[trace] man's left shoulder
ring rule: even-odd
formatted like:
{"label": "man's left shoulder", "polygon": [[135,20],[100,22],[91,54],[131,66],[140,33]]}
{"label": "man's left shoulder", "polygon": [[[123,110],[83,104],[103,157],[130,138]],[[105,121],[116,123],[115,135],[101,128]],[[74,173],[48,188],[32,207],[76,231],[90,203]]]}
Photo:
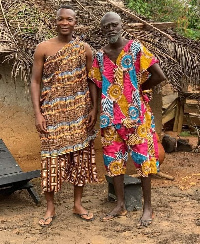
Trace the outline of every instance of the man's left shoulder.
{"label": "man's left shoulder", "polygon": [[83,47],[84,46],[86,53],[86,55],[90,55],[90,56],[94,54],[94,50],[88,43],[84,42],[82,42]]}

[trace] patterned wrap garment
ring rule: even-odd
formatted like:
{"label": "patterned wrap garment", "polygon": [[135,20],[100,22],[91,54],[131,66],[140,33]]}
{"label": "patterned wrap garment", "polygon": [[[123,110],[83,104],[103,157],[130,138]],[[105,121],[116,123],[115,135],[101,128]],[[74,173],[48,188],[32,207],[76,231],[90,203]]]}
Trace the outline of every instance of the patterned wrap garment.
{"label": "patterned wrap garment", "polygon": [[[67,179],[72,183],[80,186],[87,182],[96,181],[96,170],[93,143],[90,142],[97,136],[95,131],[89,132],[87,128],[87,119],[92,106],[90,96],[87,78],[86,63],[86,53],[84,43],[77,40],[72,40],[54,55],[47,57],[44,64],[42,81],[43,85],[41,96],[41,111],[47,123],[47,134],[41,134],[42,180],[43,191],[58,191],[62,181]],[[86,178],[79,181],[80,176],[83,172]],[[76,156],[74,161],[72,155]],[[91,171],[91,174],[87,172],[85,171]],[[69,170],[71,175],[69,177]]]}
{"label": "patterned wrap garment", "polygon": [[115,63],[109,58],[103,50],[97,52],[93,62],[93,66],[89,74],[89,78],[94,81],[97,86],[102,89],[101,100],[101,109],[100,124],[102,132],[102,141],[104,152],[104,163],[109,175],[113,176],[125,173],[125,166],[124,161],[126,161],[128,156],[127,148],[122,147],[122,143],[126,143],[131,151],[131,155],[139,174],[145,177],[146,176],[151,173],[157,173],[159,165],[158,158],[158,150],[155,129],[154,118],[148,103],[149,99],[150,91],[142,91],[141,86],[148,78],[150,74],[147,70],[150,66],[158,62],[158,61],[140,42],[131,40],[124,46]]}

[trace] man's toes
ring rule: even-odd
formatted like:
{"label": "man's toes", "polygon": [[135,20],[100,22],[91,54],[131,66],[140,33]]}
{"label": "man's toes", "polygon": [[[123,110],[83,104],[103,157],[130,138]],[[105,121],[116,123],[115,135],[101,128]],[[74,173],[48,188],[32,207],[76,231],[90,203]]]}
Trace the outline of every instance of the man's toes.
{"label": "man's toes", "polygon": [[40,224],[38,225],[44,225],[45,223],[45,219],[43,218],[41,218],[38,223]]}
{"label": "man's toes", "polygon": [[138,224],[137,225],[138,228],[147,227],[152,224],[152,219],[144,220],[140,219]]}
{"label": "man's toes", "polygon": [[81,216],[83,219],[90,220],[94,218],[94,217],[93,213],[89,213],[85,214],[82,214]]}

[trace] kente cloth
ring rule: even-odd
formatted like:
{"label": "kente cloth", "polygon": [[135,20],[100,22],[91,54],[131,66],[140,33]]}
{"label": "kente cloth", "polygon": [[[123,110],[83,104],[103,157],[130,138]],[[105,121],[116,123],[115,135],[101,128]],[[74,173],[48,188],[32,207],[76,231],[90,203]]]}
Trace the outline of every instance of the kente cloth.
{"label": "kente cloth", "polygon": [[[150,99],[151,91],[147,90],[142,92],[141,85],[151,76],[147,69],[158,61],[138,40],[130,40],[124,47],[120,53],[115,64],[103,50],[98,51],[95,56],[92,67],[89,73],[89,77],[98,87],[102,89],[101,98],[101,107],[100,124],[102,131],[109,127],[113,126],[117,129],[122,127],[127,129],[132,128],[132,132],[129,131],[129,143],[131,139],[131,145],[137,145],[143,148],[136,152],[138,156],[145,157],[145,160],[140,164],[140,168],[145,168],[141,166],[146,162],[151,162],[151,167],[142,174],[147,177],[149,173],[157,173],[159,162],[154,148],[157,147],[157,142],[152,138],[155,138],[155,128],[154,117],[148,104]],[[105,160],[114,161],[115,157],[113,157],[108,153],[104,155],[104,162],[106,166]],[[108,143],[107,139],[103,138],[103,146]],[[147,139],[146,148],[142,147]],[[148,151],[148,155],[146,155],[146,151]]]}
{"label": "kente cloth", "polygon": [[42,182],[42,186],[43,192],[53,192],[51,191],[58,192],[61,188],[61,186],[64,181],[71,183],[75,186],[83,186],[87,183],[91,183],[98,182],[97,178],[97,174],[95,161],[95,157],[94,144],[92,140],[88,147],[77,151],[57,156],[58,157],[44,157],[42,160],[41,174]]}
{"label": "kente cloth", "polygon": [[[40,135],[41,141],[41,149],[42,163],[49,161],[53,164],[66,157],[72,152],[76,152],[90,146],[90,141],[96,137],[96,131],[88,131],[87,122],[88,115],[92,107],[88,84],[86,66],[86,53],[84,43],[75,39],[68,43],[54,55],[47,57],[44,63],[42,82],[43,84],[43,88],[41,94],[41,111],[46,121],[47,127],[47,133]],[[57,173],[61,173],[58,170]],[[59,176],[54,179],[61,177]]]}

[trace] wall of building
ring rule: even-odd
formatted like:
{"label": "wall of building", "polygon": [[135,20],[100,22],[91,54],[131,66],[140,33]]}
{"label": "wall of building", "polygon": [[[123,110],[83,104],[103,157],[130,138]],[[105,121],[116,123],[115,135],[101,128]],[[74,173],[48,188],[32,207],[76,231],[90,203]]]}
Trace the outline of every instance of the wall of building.
{"label": "wall of building", "polygon": [[1,65],[0,66],[0,138],[4,141],[6,145],[22,168],[22,169],[27,171],[29,170],[36,169],[40,167],[40,143],[39,139],[34,123],[34,118],[32,106],[30,98],[30,94],[25,92],[25,87],[22,81],[18,78],[15,84],[11,79],[11,73],[12,63],[2,63],[2,58],[0,61]]}

